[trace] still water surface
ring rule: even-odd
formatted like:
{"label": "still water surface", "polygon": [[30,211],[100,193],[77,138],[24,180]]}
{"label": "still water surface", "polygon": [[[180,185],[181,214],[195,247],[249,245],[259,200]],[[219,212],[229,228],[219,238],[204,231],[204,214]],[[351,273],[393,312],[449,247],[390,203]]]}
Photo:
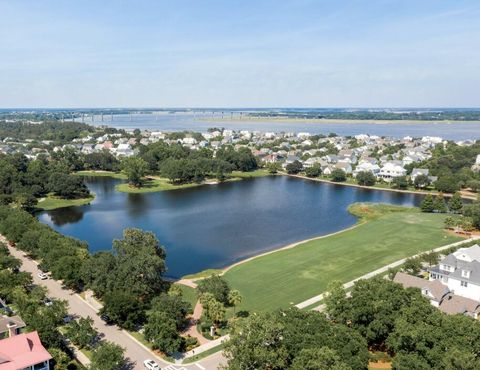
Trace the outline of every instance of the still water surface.
{"label": "still water surface", "polygon": [[[366,134],[399,138],[407,136],[417,137],[428,136],[438,136],[450,140],[480,139],[480,122],[467,122],[447,123],[443,122],[433,123],[367,123],[360,121],[356,123],[338,123],[298,122],[274,120],[264,120],[263,121],[231,119],[221,120],[221,114],[217,114],[214,120],[209,114],[177,112],[179,113],[147,114],[122,114],[103,117],[103,122],[101,116],[95,116],[93,122],[87,120],[89,124],[104,125],[124,129],[133,129],[138,128],[143,130],[171,132],[187,130],[201,132],[206,132],[209,127],[222,127],[238,131],[245,130],[267,132],[308,132],[314,134],[327,134],[333,132],[343,136],[362,134]],[[228,118],[230,114],[225,114],[224,118]]]}
{"label": "still water surface", "polygon": [[112,239],[121,238],[123,228],[136,227],[154,232],[167,251],[168,277],[178,277],[210,268],[221,268],[244,258],[283,246],[296,241],[341,230],[354,224],[357,219],[347,212],[347,207],[354,202],[380,202],[408,206],[418,205],[423,197],[416,195],[364,189],[328,184],[282,176],[275,176],[178,190],[141,194],[128,194],[115,191],[115,187],[121,180],[102,177],[86,177],[85,182],[97,196],[91,205],[60,209],[41,213],[38,218],[62,233],[88,242],[91,252],[111,249]]}

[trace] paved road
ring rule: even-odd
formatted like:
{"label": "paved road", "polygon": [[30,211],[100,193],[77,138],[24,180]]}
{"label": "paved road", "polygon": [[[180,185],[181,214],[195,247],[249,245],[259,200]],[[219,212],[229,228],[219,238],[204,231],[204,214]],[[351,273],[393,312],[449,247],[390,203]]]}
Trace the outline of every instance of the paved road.
{"label": "paved road", "polygon": [[80,297],[71,290],[64,289],[58,281],[52,279],[44,280],[40,280],[37,275],[39,271],[37,265],[34,261],[23,256],[23,252],[9,246],[10,253],[17,258],[22,261],[22,270],[31,273],[35,284],[45,286],[48,290],[48,296],[68,301],[70,314],[83,317],[89,316],[93,319],[95,327],[100,334],[103,334],[105,339],[119,345],[125,349],[125,354],[128,359],[134,363],[134,370],[144,370],[143,361],[149,358],[153,359],[161,365],[163,370],[213,370],[217,369],[219,365],[225,363],[225,360],[221,353],[217,353],[196,363],[187,365],[173,365],[154,355],[151,351],[144,347],[122,330],[115,326],[105,324],[100,318],[95,310]]}

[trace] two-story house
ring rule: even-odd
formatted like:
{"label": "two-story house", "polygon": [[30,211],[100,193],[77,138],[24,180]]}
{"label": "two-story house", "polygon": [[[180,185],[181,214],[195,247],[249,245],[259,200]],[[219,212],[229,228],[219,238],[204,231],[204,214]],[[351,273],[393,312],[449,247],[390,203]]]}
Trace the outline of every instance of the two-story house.
{"label": "two-story house", "polygon": [[0,370],[50,370],[50,365],[49,363],[52,357],[45,348],[44,348],[36,331],[30,333],[15,335],[6,339],[0,340]]}
{"label": "two-story house", "polygon": [[429,269],[430,276],[430,280],[437,280],[448,287],[454,294],[475,300],[480,302],[480,245],[475,245],[468,248],[461,248],[441,260],[439,264]]}

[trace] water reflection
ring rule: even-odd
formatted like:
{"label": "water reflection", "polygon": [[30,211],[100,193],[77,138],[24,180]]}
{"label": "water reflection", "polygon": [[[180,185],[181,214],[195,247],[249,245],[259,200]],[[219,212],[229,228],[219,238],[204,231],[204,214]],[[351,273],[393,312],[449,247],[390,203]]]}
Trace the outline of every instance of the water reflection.
{"label": "water reflection", "polygon": [[97,195],[92,205],[67,208],[40,213],[39,219],[65,234],[87,241],[91,251],[110,249],[113,239],[120,238],[125,227],[136,227],[155,232],[160,241],[167,248],[167,263],[169,276],[177,277],[204,269],[222,267],[244,258],[300,240],[337,231],[350,226],[356,222],[356,218],[346,211],[352,202],[381,202],[409,206],[418,205],[422,197],[418,195],[397,193],[327,184],[306,180],[279,176],[240,181],[157,193],[129,194],[117,192],[113,189],[121,180],[109,178],[86,178],[87,185]]}

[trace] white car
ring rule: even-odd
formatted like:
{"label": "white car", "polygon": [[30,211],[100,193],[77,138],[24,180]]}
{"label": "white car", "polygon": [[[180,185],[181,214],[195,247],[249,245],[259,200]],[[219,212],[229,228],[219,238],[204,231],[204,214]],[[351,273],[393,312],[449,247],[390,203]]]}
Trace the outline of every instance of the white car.
{"label": "white car", "polygon": [[161,370],[159,365],[154,361],[150,359],[148,359],[143,362],[143,363],[146,369],[147,368],[149,370]]}
{"label": "white car", "polygon": [[37,275],[41,280],[45,280],[48,279],[48,275],[43,272],[39,272]]}

